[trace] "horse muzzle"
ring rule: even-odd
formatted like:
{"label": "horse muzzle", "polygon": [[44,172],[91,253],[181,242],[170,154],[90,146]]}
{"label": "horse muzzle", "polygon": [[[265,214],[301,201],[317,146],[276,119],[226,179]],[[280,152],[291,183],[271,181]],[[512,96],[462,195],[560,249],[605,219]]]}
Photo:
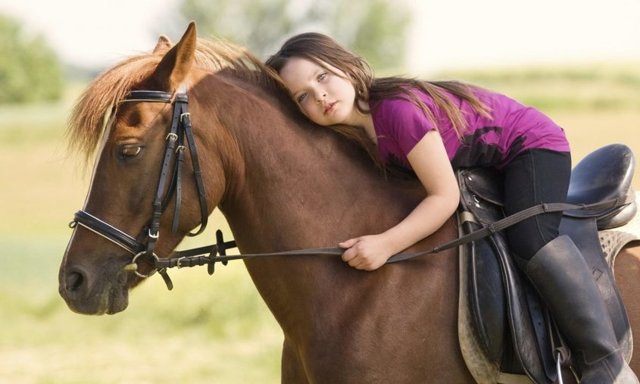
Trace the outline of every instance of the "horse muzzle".
{"label": "horse muzzle", "polygon": [[126,309],[128,305],[128,294],[130,282],[130,274],[121,270],[116,272],[116,276],[102,270],[100,273],[92,274],[80,266],[64,266],[60,268],[59,279],[59,292],[71,310],[77,313],[92,315],[114,314],[122,311]]}

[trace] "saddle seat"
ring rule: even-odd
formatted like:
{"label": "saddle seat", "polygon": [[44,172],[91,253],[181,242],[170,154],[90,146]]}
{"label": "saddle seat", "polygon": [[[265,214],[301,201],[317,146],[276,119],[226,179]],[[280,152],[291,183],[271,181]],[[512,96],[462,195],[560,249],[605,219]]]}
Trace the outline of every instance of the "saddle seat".
{"label": "saddle seat", "polygon": [[[509,256],[504,235],[500,232],[491,236],[462,246],[460,252],[459,336],[463,355],[472,374],[478,383],[512,383],[521,382],[552,383],[557,379],[556,356],[559,339],[548,313],[537,294]],[[632,345],[629,323],[611,271],[604,257],[598,236],[598,229],[610,229],[624,224],[634,218],[637,208],[630,186],[634,170],[634,158],[630,149],[621,143],[603,147],[585,157],[572,171],[568,201],[575,204],[587,204],[617,199],[617,204],[606,209],[592,210],[574,210],[564,214],[560,230],[571,237],[581,251],[591,269],[613,321],[616,334],[626,357],[630,358]],[[461,206],[458,212],[460,235],[467,234],[504,217],[502,210],[502,181],[499,173],[491,168],[458,170],[461,193]]]}
{"label": "saddle seat", "polygon": [[[592,210],[572,210],[564,212],[565,216],[580,218],[596,217],[597,221],[597,226],[599,230],[609,229],[619,227],[629,222],[635,215],[637,211],[637,206],[633,200],[634,192],[631,184],[634,172],[634,155],[627,146],[620,144],[613,144],[601,148],[589,154],[574,167],[571,174],[571,180],[567,198],[567,202],[577,204],[590,204],[615,199],[620,199],[620,203],[610,209]],[[629,199],[633,202],[628,204]]]}

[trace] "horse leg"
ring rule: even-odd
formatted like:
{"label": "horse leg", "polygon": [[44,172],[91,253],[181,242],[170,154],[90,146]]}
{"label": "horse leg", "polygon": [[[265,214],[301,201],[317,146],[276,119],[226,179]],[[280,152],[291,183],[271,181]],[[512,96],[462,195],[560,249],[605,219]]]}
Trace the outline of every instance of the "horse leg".
{"label": "horse leg", "polygon": [[[616,257],[615,262],[615,278],[626,309],[632,330],[636,339],[640,333],[640,245],[635,241],[631,246],[627,246],[620,251]],[[640,374],[640,358],[636,350],[629,365],[636,374]]]}

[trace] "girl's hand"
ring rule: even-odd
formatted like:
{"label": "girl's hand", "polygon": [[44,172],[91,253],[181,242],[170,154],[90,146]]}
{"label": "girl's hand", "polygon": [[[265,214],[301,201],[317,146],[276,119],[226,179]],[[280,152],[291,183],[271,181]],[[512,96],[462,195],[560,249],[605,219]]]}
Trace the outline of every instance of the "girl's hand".
{"label": "girl's hand", "polygon": [[386,263],[386,262],[393,254],[388,244],[383,235],[369,235],[355,238],[339,243],[339,247],[346,249],[342,256],[343,261],[347,262],[352,267],[361,270],[371,271],[377,269]]}

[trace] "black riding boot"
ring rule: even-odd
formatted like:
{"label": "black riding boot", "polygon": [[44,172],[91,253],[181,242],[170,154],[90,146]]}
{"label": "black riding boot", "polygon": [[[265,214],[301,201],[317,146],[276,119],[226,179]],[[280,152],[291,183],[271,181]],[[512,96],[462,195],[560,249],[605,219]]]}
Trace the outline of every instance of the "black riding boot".
{"label": "black riding boot", "polygon": [[572,350],[580,379],[581,384],[638,383],[638,379],[622,357],[618,343],[613,330],[610,318],[591,273],[579,250],[568,236],[561,236],[544,245],[524,266],[524,271],[547,305],[561,332]]}

